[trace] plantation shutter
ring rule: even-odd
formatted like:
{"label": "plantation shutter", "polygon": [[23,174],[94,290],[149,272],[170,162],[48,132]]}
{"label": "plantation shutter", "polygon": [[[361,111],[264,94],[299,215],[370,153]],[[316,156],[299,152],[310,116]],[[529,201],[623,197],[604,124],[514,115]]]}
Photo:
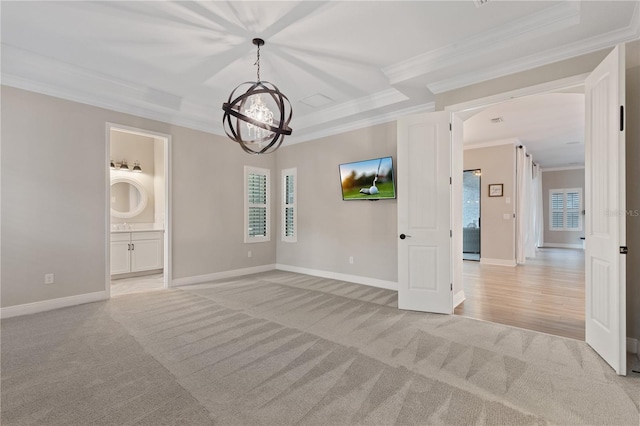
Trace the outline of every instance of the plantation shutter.
{"label": "plantation shutter", "polygon": [[566,191],[566,228],[569,229],[578,230],[580,227],[580,194],[576,191]]}
{"label": "plantation shutter", "polygon": [[564,229],[564,192],[551,192],[551,229]]}
{"label": "plantation shutter", "polygon": [[295,242],[297,237],[296,225],[296,169],[291,169],[283,170],[282,174],[283,180],[283,218],[282,227],[283,231],[282,236],[283,241]]}
{"label": "plantation shutter", "polygon": [[556,190],[550,190],[550,230],[578,231],[582,230],[581,212],[582,200],[582,193],[581,189],[558,189]]}
{"label": "plantation shutter", "polygon": [[248,166],[245,171],[246,210],[245,215],[245,242],[250,242],[267,241],[269,238],[269,171],[265,169],[250,168]]}

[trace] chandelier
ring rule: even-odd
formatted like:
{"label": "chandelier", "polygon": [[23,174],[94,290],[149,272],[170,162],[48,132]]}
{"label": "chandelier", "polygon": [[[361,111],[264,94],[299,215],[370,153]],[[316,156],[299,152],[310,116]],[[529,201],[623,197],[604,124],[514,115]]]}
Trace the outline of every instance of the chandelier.
{"label": "chandelier", "polygon": [[[243,82],[231,92],[228,102],[223,103],[222,108],[224,112],[223,123],[227,137],[239,143],[243,150],[251,154],[262,154],[274,152],[282,143],[285,136],[291,134],[292,130],[289,126],[292,115],[291,105],[287,97],[273,84],[260,79],[260,47],[266,42],[259,38],[253,38],[253,44],[257,46],[257,82]],[[246,91],[242,92],[247,85]]]}

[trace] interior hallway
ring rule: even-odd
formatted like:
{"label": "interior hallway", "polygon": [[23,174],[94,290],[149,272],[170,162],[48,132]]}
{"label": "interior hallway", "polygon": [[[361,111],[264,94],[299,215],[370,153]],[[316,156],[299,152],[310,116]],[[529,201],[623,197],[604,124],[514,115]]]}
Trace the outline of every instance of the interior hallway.
{"label": "interior hallway", "polygon": [[527,259],[527,264],[514,267],[483,265],[478,262],[468,261],[463,262],[463,284],[466,300],[455,309],[455,314],[459,315],[581,340],[585,340],[585,326],[584,251],[579,249],[541,248],[536,259]]}

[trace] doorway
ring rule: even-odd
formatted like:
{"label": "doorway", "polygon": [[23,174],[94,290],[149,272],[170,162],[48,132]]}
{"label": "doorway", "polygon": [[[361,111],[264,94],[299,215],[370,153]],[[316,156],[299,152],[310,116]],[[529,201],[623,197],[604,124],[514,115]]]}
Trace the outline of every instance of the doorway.
{"label": "doorway", "polygon": [[[624,301],[626,284],[624,256],[620,256],[625,240],[625,216],[607,214],[601,207],[609,205],[617,211],[625,211],[624,181],[625,177],[624,144],[624,45],[617,45],[591,73],[516,90],[485,98],[458,104],[445,106],[445,110],[398,119],[398,164],[411,170],[404,177],[416,177],[428,156],[417,150],[420,144],[429,146],[431,154],[447,150],[451,155],[442,167],[434,164],[423,186],[437,188],[442,197],[431,197],[431,205],[416,196],[413,205],[398,201],[398,307],[402,309],[450,313],[453,307],[464,301],[464,293],[459,279],[462,271],[462,249],[456,248],[457,241],[462,242],[461,196],[456,181],[462,179],[461,155],[462,147],[461,113],[493,104],[506,99],[584,85],[586,98],[585,160],[587,211],[585,265],[585,341],[621,375],[626,375],[626,308]],[[414,211],[422,212],[426,219],[423,226],[437,231],[407,240],[422,223],[411,223],[412,218],[418,216]],[[426,262],[421,262],[421,257],[434,263],[446,258],[449,269],[440,281]],[[402,302],[427,293],[443,296],[436,302],[424,297],[412,304]],[[436,221],[440,206],[449,218],[450,229]],[[503,213],[495,216],[512,225],[512,213]],[[414,150],[419,159],[405,154]],[[485,229],[488,215],[483,215]],[[608,240],[599,241],[600,234]],[[504,191],[499,191],[495,197],[500,197]],[[510,204],[505,196],[504,204]]]}
{"label": "doorway", "polygon": [[[463,303],[455,307],[455,314],[578,339],[585,340],[585,292],[584,253],[581,247],[582,227],[570,220],[577,217],[581,208],[576,207],[576,212],[561,211],[560,222],[554,228],[550,218],[549,191],[583,194],[585,186],[584,159],[584,91],[580,86],[569,89],[556,89],[550,93],[530,95],[493,104],[466,118],[463,128],[465,145],[464,160],[467,172],[463,173],[462,214],[463,259],[468,260],[475,226],[473,214],[473,175],[470,169],[482,169],[485,191],[483,202],[485,217],[482,232],[487,236],[481,265],[464,262],[462,274],[465,299]],[[545,126],[547,115],[553,115],[562,108],[562,125]],[[491,121],[486,117],[500,117],[497,123],[481,126],[477,124]],[[498,185],[501,193],[497,196],[488,190]],[[542,162],[545,174],[532,162]],[[523,166],[518,155],[530,161]],[[555,209],[553,219],[559,222]]]}
{"label": "doorway", "polygon": [[108,267],[105,286],[108,297],[163,289],[170,287],[171,278],[170,223],[170,177],[169,173],[170,147],[170,136],[142,129],[107,123],[106,130],[106,149],[109,162],[106,174],[108,205],[106,214],[107,222],[107,263]]}
{"label": "doorway", "polygon": [[462,201],[463,251],[463,260],[480,261],[481,253],[481,232],[480,228],[481,224],[480,215],[481,210],[480,206],[481,198],[481,169],[467,170],[463,171]]}

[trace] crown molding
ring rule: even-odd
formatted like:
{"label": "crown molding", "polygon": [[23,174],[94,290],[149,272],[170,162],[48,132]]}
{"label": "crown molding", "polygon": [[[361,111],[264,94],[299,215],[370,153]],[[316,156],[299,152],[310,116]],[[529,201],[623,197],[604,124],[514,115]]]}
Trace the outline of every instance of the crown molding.
{"label": "crown molding", "polygon": [[426,112],[431,112],[435,111],[435,102],[431,102],[384,114],[347,123],[308,133],[298,137],[292,136],[286,139],[283,146],[287,146],[319,139],[325,137],[343,133],[392,121],[406,115],[416,114]]}
{"label": "crown molding", "polygon": [[552,49],[541,53],[510,61],[501,63],[492,67],[487,67],[447,79],[428,84],[427,87],[432,93],[437,94],[512,74],[525,71],[552,63],[612,47],[618,44],[640,39],[640,24],[639,7],[637,3],[630,24],[626,27],[597,36],[592,37]]}
{"label": "crown molding", "polygon": [[541,172],[547,172],[564,171],[577,170],[581,170],[585,169],[585,165],[577,165],[575,166],[562,166],[545,168],[541,168]]}
{"label": "crown molding", "polygon": [[[217,111],[217,107],[184,99],[163,91],[136,85],[125,80],[98,73],[2,43],[3,63],[1,78],[4,85],[80,103],[219,135],[225,135],[221,120],[212,120],[212,111]],[[296,130],[300,131],[306,128],[384,107],[408,100],[408,96],[394,88],[389,89],[323,110],[309,116],[295,119]],[[327,128],[313,134],[329,135],[342,132],[347,128],[357,128],[394,119],[397,113],[379,115],[358,121],[353,125],[340,125]],[[51,81],[69,81],[74,83],[74,89],[49,83]]]}
{"label": "crown molding", "polygon": [[[205,105],[181,98],[172,94],[155,89],[139,86],[125,80],[98,73],[2,43],[2,84],[16,88],[141,117],[216,134],[225,134],[221,123],[213,123],[211,119],[212,106]],[[74,88],[48,83],[52,81],[69,81],[74,83]]]}
{"label": "crown molding", "polygon": [[490,52],[506,48],[516,43],[542,36],[579,24],[580,20],[580,2],[564,2],[547,8],[539,12],[511,22],[501,27],[462,39],[455,43],[425,53],[387,67],[382,70],[392,85],[447,67],[468,61],[470,58],[481,57]]}
{"label": "crown molding", "polygon": [[485,148],[498,146],[509,145],[515,146],[521,143],[518,138],[506,138],[508,139],[503,139],[485,142],[477,143],[475,144],[463,145],[463,150],[469,150]]}
{"label": "crown molding", "polygon": [[385,90],[328,108],[317,111],[297,119],[295,124],[298,129],[302,129],[332,121],[357,114],[364,113],[368,111],[405,101],[410,98],[393,87]]}
{"label": "crown molding", "polygon": [[[217,111],[216,107],[181,98],[166,92],[136,85],[125,80],[98,73],[2,43],[3,63],[1,79],[4,85],[84,104],[223,136],[226,135],[221,121],[212,120],[212,110]],[[301,131],[306,128],[384,107],[408,100],[406,95],[394,88],[389,89],[323,110],[309,116],[296,119],[296,130]],[[351,123],[327,127],[319,132],[314,132],[297,139],[300,142],[393,120],[407,109],[392,113],[378,115]],[[69,81],[74,83],[74,88],[60,86],[49,83],[51,81]],[[413,108],[420,111],[434,110],[434,103]],[[297,140],[293,135],[289,139]]]}

